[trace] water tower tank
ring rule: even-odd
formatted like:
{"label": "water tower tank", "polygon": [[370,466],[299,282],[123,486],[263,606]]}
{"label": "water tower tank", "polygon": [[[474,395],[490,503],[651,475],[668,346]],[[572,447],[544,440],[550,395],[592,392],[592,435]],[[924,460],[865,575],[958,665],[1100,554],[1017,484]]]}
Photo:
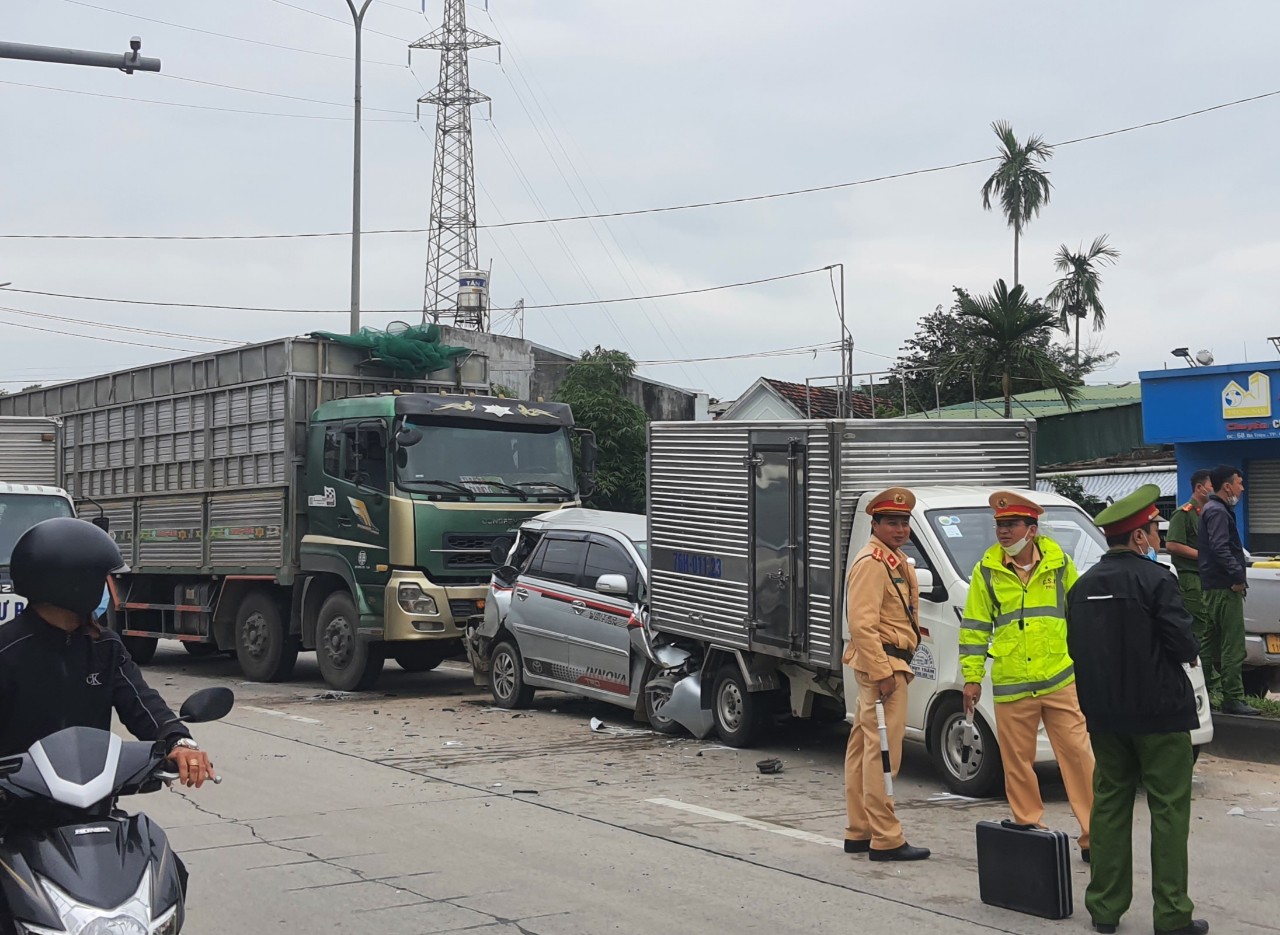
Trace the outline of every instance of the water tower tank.
{"label": "water tower tank", "polygon": [[488,308],[488,272],[484,270],[461,270],[458,275],[457,309],[482,310]]}

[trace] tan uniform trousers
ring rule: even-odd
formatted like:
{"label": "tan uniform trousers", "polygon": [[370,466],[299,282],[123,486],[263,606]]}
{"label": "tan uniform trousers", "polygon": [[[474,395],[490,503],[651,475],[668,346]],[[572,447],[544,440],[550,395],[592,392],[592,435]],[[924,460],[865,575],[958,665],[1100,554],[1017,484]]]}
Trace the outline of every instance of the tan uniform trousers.
{"label": "tan uniform trousers", "polygon": [[1089,848],[1089,823],[1093,800],[1093,779],[1095,762],[1084,718],[1079,706],[1076,687],[1074,683],[1049,694],[995,705],[996,725],[1004,770],[1006,794],[1015,822],[1040,826],[1044,810],[1037,777],[1034,771],[1038,726],[1043,722],[1057,760],[1071,807],[1082,830],[1078,841],[1081,848]]}
{"label": "tan uniform trousers", "polygon": [[[879,697],[878,683],[862,671],[854,670],[859,692],[845,758],[845,779],[848,822],[845,838],[849,840],[870,840],[872,849],[886,850],[898,847],[906,843],[892,800],[886,795],[875,704]],[[905,672],[894,671],[896,689],[884,704],[892,774],[896,776],[899,770],[906,722],[908,681]]]}

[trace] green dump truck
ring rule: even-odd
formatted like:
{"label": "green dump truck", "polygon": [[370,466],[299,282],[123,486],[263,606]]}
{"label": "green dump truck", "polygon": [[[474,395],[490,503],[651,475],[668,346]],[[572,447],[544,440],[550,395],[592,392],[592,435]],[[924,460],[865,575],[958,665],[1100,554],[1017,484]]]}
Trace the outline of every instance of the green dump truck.
{"label": "green dump truck", "polygon": [[[233,652],[249,680],[276,681],[290,678],[299,650],[316,650],[323,678],[336,690],[370,688],[388,657],[409,670],[425,671],[458,653],[468,618],[482,615],[490,572],[504,561],[519,523],[537,513],[577,505],[594,472],[595,440],[575,427],[568,406],[490,396],[486,361],[473,355],[422,379],[403,379],[366,352],[314,338],[299,337],[252,345],[1,397],[0,415],[59,417],[62,421],[62,476],[72,497],[102,510],[131,570],[111,581],[110,619],[138,661],[148,662],[160,638],[180,640],[193,655]],[[573,435],[583,435],[575,466]]]}

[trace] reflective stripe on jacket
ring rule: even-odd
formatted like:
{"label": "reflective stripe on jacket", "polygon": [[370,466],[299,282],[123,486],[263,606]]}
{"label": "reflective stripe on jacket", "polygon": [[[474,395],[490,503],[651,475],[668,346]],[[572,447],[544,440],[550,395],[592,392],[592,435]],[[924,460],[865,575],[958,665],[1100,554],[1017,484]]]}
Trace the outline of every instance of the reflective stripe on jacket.
{"label": "reflective stripe on jacket", "polygon": [[1034,542],[1042,557],[1025,587],[1016,573],[1004,564],[1004,554],[998,543],[988,550],[973,571],[959,636],[960,664],[966,684],[982,682],[988,654],[993,660],[991,673],[994,702],[1001,703],[1053,692],[1074,682],[1074,669],[1067,647],[1065,596],[1078,577],[1073,562],[1054,541],[1042,535]]}

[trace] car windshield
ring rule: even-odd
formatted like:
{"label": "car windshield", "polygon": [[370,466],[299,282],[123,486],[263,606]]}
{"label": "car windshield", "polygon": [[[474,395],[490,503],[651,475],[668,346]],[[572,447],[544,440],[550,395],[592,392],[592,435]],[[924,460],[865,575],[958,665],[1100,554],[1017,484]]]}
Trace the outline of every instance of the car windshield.
{"label": "car windshield", "polygon": [[473,493],[513,496],[512,488],[528,496],[557,495],[567,499],[577,495],[571,444],[564,426],[516,426],[468,421],[446,424],[411,422],[423,435],[421,442],[401,450],[407,462],[398,469],[398,482],[407,489],[448,491],[448,485],[461,486]]}
{"label": "car windshield", "polygon": [[9,565],[13,549],[21,535],[35,524],[47,519],[74,515],[71,504],[63,497],[48,495],[20,494],[0,494],[0,565]]}
{"label": "car windshield", "polygon": [[[962,577],[968,578],[986,550],[996,542],[995,525],[991,511],[986,506],[944,510],[928,510],[925,515],[953,566]],[[1052,539],[1070,556],[1080,573],[1095,564],[1107,550],[1105,538],[1084,512],[1075,507],[1048,506],[1038,525],[1039,533]]]}

